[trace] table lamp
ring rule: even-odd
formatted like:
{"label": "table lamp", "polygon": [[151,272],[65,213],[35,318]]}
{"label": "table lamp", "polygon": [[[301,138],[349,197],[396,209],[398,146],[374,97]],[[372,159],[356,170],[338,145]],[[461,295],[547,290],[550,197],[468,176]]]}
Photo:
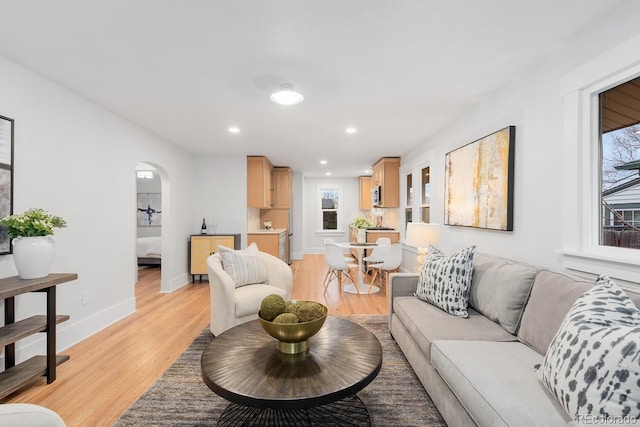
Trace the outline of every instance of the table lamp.
{"label": "table lamp", "polygon": [[421,223],[408,222],[406,232],[405,245],[417,248],[419,253],[417,261],[418,263],[418,270],[420,270],[424,261],[424,258],[429,245],[436,245],[439,237],[439,225],[430,223]]}

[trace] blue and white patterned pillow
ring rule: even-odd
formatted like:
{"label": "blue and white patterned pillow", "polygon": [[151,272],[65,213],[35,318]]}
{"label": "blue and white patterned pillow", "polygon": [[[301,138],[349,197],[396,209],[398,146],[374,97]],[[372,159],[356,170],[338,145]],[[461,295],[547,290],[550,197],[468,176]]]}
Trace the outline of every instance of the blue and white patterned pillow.
{"label": "blue and white patterned pillow", "polygon": [[259,250],[256,244],[253,243],[243,250],[235,250],[222,246],[218,246],[219,252],[224,270],[232,279],[236,288],[250,284],[264,283],[267,279],[266,270],[259,255]]}
{"label": "blue and white patterned pillow", "polygon": [[424,261],[419,278],[416,293],[418,298],[434,305],[453,315],[464,318],[468,318],[468,302],[473,270],[473,257],[475,246],[471,246],[449,256],[445,256],[439,249],[431,246],[424,258]]}
{"label": "blue and white patterned pillow", "polygon": [[633,417],[640,420],[640,311],[622,289],[605,276],[599,276],[594,287],[581,296],[572,306],[551,343],[537,377],[550,391],[575,421],[586,417]]}

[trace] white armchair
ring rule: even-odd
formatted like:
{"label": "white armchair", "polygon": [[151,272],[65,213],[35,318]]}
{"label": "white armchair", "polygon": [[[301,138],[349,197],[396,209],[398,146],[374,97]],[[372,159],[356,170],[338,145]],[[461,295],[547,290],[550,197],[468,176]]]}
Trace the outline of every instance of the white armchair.
{"label": "white armchair", "polygon": [[264,252],[258,252],[263,263],[266,273],[267,280],[263,283],[236,287],[231,277],[223,268],[222,262],[219,254],[212,255],[207,259],[211,306],[210,325],[211,332],[216,336],[237,325],[252,320],[257,319],[262,299],[269,294],[279,294],[286,300],[291,299],[292,279],[292,272],[290,267],[280,259]]}

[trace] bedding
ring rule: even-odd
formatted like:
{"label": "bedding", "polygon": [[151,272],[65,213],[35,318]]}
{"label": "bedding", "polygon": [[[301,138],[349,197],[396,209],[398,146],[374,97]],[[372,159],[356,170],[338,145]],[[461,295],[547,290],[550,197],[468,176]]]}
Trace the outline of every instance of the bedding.
{"label": "bedding", "polygon": [[141,237],[137,238],[137,250],[136,248],[138,258],[161,258],[161,236],[155,236],[153,237]]}

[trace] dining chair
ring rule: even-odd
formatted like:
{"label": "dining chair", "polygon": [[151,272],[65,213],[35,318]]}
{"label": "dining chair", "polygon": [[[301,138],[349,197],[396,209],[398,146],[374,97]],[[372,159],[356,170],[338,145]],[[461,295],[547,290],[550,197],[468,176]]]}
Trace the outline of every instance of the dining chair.
{"label": "dining chair", "polygon": [[356,267],[357,269],[357,264],[347,263],[343,255],[341,248],[334,243],[327,243],[325,246],[325,260],[329,267],[323,282],[324,288],[323,294],[326,294],[329,284],[334,278],[338,280],[339,288],[342,293],[343,289],[343,281],[345,276],[350,279],[352,283],[356,284],[351,274],[350,269]]}
{"label": "dining chair", "polygon": [[[343,255],[347,263],[354,263],[358,261],[353,257],[350,249],[346,248],[344,249],[340,248],[341,252]],[[324,245],[330,244],[334,244],[338,243],[333,239],[331,238],[325,238],[324,243],[326,244]]]}
{"label": "dining chair", "polygon": [[379,263],[383,262],[385,257],[388,252],[391,245],[391,239],[386,237],[381,237],[376,240],[377,247],[373,248],[371,254],[363,258],[363,260],[367,265],[365,274],[368,274],[370,269],[367,263]]}
{"label": "dining chair", "polygon": [[389,273],[398,269],[402,262],[402,255],[403,245],[400,243],[395,243],[389,247],[388,251],[381,263],[378,263],[369,265],[370,269],[374,270],[374,274],[369,287],[369,292],[371,291],[378,275],[384,276],[384,283],[388,282],[388,277]]}

